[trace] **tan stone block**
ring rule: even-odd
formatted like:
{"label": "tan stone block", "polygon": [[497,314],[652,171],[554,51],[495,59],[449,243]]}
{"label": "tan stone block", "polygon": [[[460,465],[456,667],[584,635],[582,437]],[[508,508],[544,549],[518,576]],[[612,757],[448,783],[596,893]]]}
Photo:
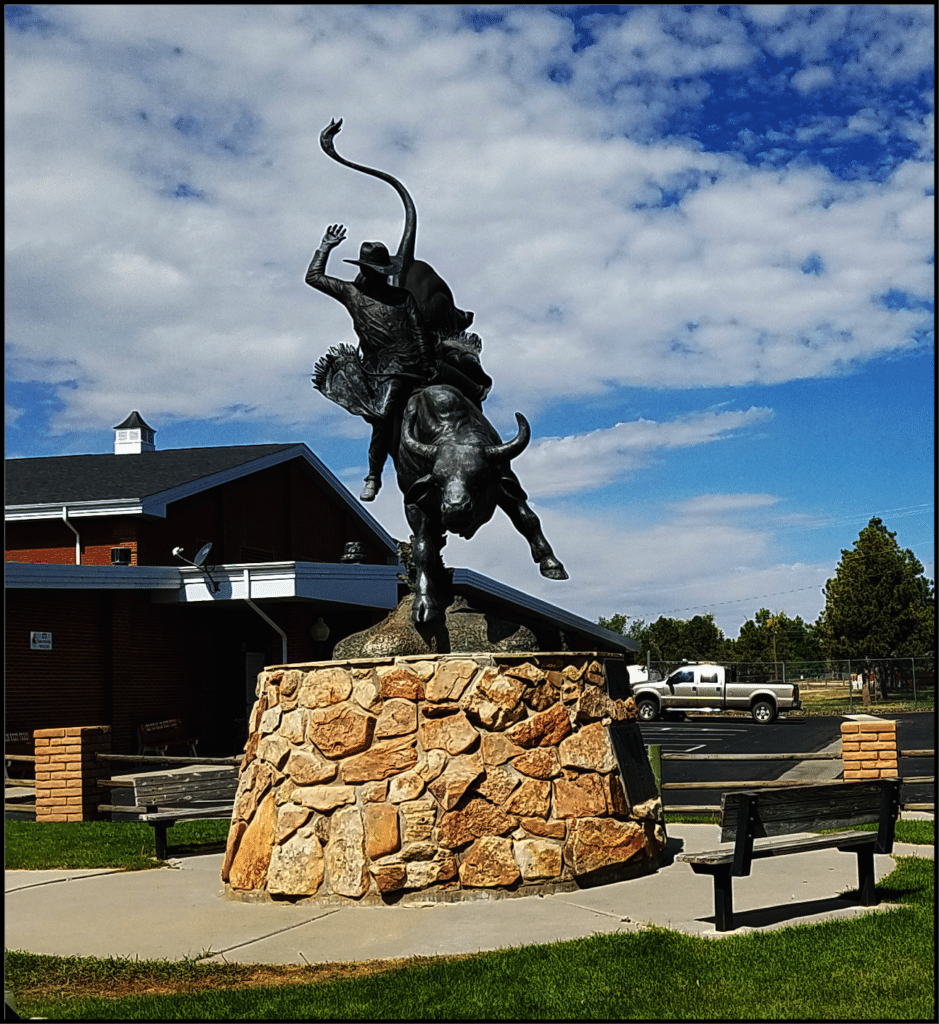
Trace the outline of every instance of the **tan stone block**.
{"label": "tan stone block", "polygon": [[335,778],[339,769],[335,762],[328,761],[317,753],[294,749],[290,753],[283,768],[285,775],[299,786],[310,785],[328,782]]}
{"label": "tan stone block", "polygon": [[369,750],[351,757],[342,762],[340,766],[341,777],[345,783],[350,784],[371,781],[380,781],[415,767],[418,759],[416,744],[413,736],[404,736],[389,740],[375,743]]}
{"label": "tan stone block", "polygon": [[896,732],[896,721],[864,721],[859,723],[858,722],[860,734]]}
{"label": "tan stone block", "polygon": [[403,735],[415,732],[417,728],[417,706],[412,700],[401,698],[391,698],[386,700],[375,727],[375,736],[380,738]]}
{"label": "tan stone block", "polygon": [[66,730],[62,728],[53,728],[51,729],[34,730],[34,740],[37,744],[41,740],[49,740],[66,735]]}
{"label": "tan stone block", "polygon": [[564,857],[575,876],[582,876],[601,869],[621,865],[636,856],[646,844],[646,833],[642,826],[634,822],[622,822],[607,818],[583,818],[572,823],[571,831],[564,849]]}
{"label": "tan stone block", "polygon": [[325,855],[327,876],[333,893],[359,899],[368,889],[368,875],[365,853],[365,831],[362,815],[357,807],[351,806],[336,811],[332,818],[329,842],[326,847]]}
{"label": "tan stone block", "polygon": [[460,699],[460,705],[475,723],[491,730],[502,731],[509,725],[524,718],[527,712],[521,698],[526,688],[524,681],[510,676],[500,674],[498,670],[490,667],[478,674]]}
{"label": "tan stone block", "polygon": [[386,800],[388,789],[388,783],[386,781],[368,783],[360,787],[359,791],[361,799],[363,803],[382,802]]}
{"label": "tan stone block", "polygon": [[538,779],[549,779],[559,776],[561,771],[556,747],[536,747],[512,759],[512,766],[523,775]]}
{"label": "tan stone block", "polygon": [[491,766],[486,769],[485,777],[475,785],[477,794],[497,806],[502,806],[521,781],[520,777],[505,766]]}
{"label": "tan stone block", "polygon": [[513,852],[514,858],[519,866],[522,878],[526,881],[544,881],[561,877],[563,870],[563,856],[561,844],[540,839],[528,839],[514,842]]}
{"label": "tan stone block", "polygon": [[377,713],[381,710],[382,703],[379,685],[376,679],[370,676],[356,682],[353,691],[353,698],[363,709]]}
{"label": "tan stone block", "polygon": [[866,756],[863,750],[859,748],[859,749],[850,751],[844,750],[842,752],[842,760],[845,762],[854,762],[863,760]]}
{"label": "tan stone block", "polygon": [[879,778],[880,776],[879,770],[870,770],[866,769],[856,770],[851,770],[845,769],[845,779],[868,779]]}
{"label": "tan stone block", "polygon": [[888,777],[897,773],[898,769],[898,764],[897,760],[889,761],[878,760],[877,765],[882,777]]}
{"label": "tan stone block", "polygon": [[425,696],[427,700],[435,703],[458,700],[463,693],[472,678],[479,669],[479,665],[474,661],[463,659],[448,659],[439,664],[432,679],[425,684]]}
{"label": "tan stone block", "polygon": [[322,813],[328,813],[339,807],[353,803],[355,799],[355,787],[346,785],[315,785],[295,788],[291,798],[292,803],[312,808]]}
{"label": "tan stone block", "polygon": [[346,701],[352,692],[353,686],[352,678],[347,669],[338,667],[315,669],[304,674],[297,693],[298,703],[308,708],[326,708]]}
{"label": "tan stone block", "polygon": [[864,744],[863,748],[868,751],[876,751],[881,752],[888,751],[895,752],[897,749],[896,740],[891,740],[890,742],[882,741]]}
{"label": "tan stone block", "polygon": [[855,722],[843,722],[841,725],[841,731],[842,735],[860,733],[859,723]]}
{"label": "tan stone block", "polygon": [[283,803],[278,809],[277,823],[275,835],[275,843],[281,843],[300,828],[306,825],[312,815],[312,811],[309,807],[291,803]]}
{"label": "tan stone block", "polygon": [[514,663],[504,664],[500,667],[504,675],[520,679],[532,685],[539,683],[546,678],[546,672],[533,662],[524,661],[520,663]]}
{"label": "tan stone block", "polygon": [[480,736],[480,751],[484,765],[502,765],[511,758],[523,753],[524,749],[515,743],[503,733],[496,733],[482,732]]}
{"label": "tan stone block", "polygon": [[539,818],[520,818],[520,824],[523,829],[533,835],[548,838],[565,839],[568,824],[561,820],[543,820]]}
{"label": "tan stone block", "polygon": [[537,713],[527,720],[512,726],[508,733],[509,737],[516,743],[525,748],[540,746],[555,746],[572,731],[569,713],[563,704],[557,703],[547,710]]}
{"label": "tan stone block", "polygon": [[424,699],[424,682],[421,677],[405,664],[398,664],[391,666],[377,668],[381,698],[386,699],[406,699],[412,701]]}
{"label": "tan stone block", "polygon": [[442,816],[436,830],[438,843],[450,849],[455,849],[482,836],[504,835],[516,828],[516,820],[481,798],[471,798],[462,809],[445,812]]}
{"label": "tan stone block", "polygon": [[429,708],[424,710],[419,727],[419,737],[421,745],[425,750],[437,748],[446,750],[451,755],[459,754],[468,751],[476,742],[479,735],[462,710],[439,717],[428,717]]}
{"label": "tan stone block", "polygon": [[545,780],[529,779],[518,788],[504,804],[503,808],[507,814],[522,816],[526,818],[547,818],[550,809],[551,783]]}
{"label": "tan stone block", "polygon": [[439,777],[429,784],[428,788],[445,810],[452,810],[467,791],[484,773],[483,765],[479,753],[451,758],[446,768]]}
{"label": "tan stone block", "polygon": [[308,726],[308,737],[327,759],[334,760],[351,757],[367,749],[371,743],[376,721],[374,717],[360,713],[350,704],[340,704],[326,708],[311,708]]}
{"label": "tan stone block", "polygon": [[291,752],[291,747],[287,740],[278,734],[270,734],[261,738],[258,743],[257,752],[258,758],[269,763],[276,769],[280,769],[286,762]]}
{"label": "tan stone block", "polygon": [[424,792],[425,782],[421,774],[414,769],[400,774],[393,777],[388,786],[388,794],[387,799],[392,803],[397,804],[415,800]]}
{"label": "tan stone block", "polygon": [[366,853],[369,858],[374,860],[395,852],[400,848],[400,833],[397,806],[385,803],[380,804],[375,803],[365,806],[367,840]]}
{"label": "tan stone block", "polygon": [[520,880],[521,873],[513,855],[513,845],[511,840],[495,836],[484,836],[477,839],[465,853],[459,866],[459,875],[462,886],[486,888],[511,885]]}
{"label": "tan stone block", "polygon": [[577,768],[605,773],[611,772],[618,765],[610,742],[607,728],[598,721],[583,727],[577,732],[561,741],[558,748],[561,766]]}
{"label": "tan stone block", "polygon": [[393,864],[372,865],[370,869],[379,892],[383,893],[396,891],[406,887],[407,881],[407,866],[403,864],[391,863]]}
{"label": "tan stone block", "polygon": [[315,895],[321,886],[324,876],[324,854],[322,844],[312,828],[304,827],[299,829],[282,843],[274,848],[267,874],[267,892],[274,894],[305,896]]}
{"label": "tan stone block", "polygon": [[619,775],[616,772],[603,776],[601,780],[607,805],[607,814],[614,817],[624,817],[630,814],[630,807]]}
{"label": "tan stone block", "polygon": [[601,816],[606,813],[607,804],[600,777],[594,774],[586,774],[574,780],[556,779],[553,783],[553,811],[556,818],[573,818]]}
{"label": "tan stone block", "polygon": [[430,798],[400,805],[401,818],[403,822],[403,841],[407,843],[417,842],[431,839],[437,815],[436,806],[432,800]]}
{"label": "tan stone block", "polygon": [[445,768],[449,758],[446,752],[439,748],[421,751],[416,770],[425,783],[429,783],[438,777]]}
{"label": "tan stone block", "polygon": [[843,741],[842,746],[842,753],[859,751],[862,745],[858,742],[851,742]]}
{"label": "tan stone block", "polygon": [[269,793],[262,802],[240,837],[237,848],[233,856],[229,874],[229,882],[233,888],[243,891],[259,890],[263,884],[274,848],[274,837],[277,825],[277,812],[273,793]]}

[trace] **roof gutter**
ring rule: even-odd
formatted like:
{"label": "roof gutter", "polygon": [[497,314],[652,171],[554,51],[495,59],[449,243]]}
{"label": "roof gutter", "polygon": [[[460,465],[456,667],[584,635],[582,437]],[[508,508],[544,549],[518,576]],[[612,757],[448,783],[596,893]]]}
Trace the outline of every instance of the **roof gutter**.
{"label": "roof gutter", "polygon": [[61,516],[62,520],[72,531],[75,535],[76,539],[75,544],[75,565],[81,565],[81,544],[79,532],[71,523],[68,518],[68,510],[67,506],[63,506]]}
{"label": "roof gutter", "polygon": [[287,651],[287,636],[284,630],[279,627],[276,623],[251,600],[250,593],[250,571],[246,568],[243,573],[245,592],[245,602],[280,635],[282,640],[282,664],[288,664]]}

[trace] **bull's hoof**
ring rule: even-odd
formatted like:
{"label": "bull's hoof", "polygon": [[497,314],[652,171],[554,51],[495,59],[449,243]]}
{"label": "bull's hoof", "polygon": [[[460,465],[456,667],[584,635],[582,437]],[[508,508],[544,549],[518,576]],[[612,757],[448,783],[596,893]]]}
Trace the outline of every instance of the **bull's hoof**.
{"label": "bull's hoof", "polygon": [[380,478],[374,476],[370,476],[365,479],[365,486],[360,495],[360,500],[364,502],[373,501],[377,495],[381,486],[381,482]]}
{"label": "bull's hoof", "polygon": [[565,580],[570,579],[562,564],[555,558],[549,557],[541,560],[540,565],[540,572],[544,577],[555,580]]}

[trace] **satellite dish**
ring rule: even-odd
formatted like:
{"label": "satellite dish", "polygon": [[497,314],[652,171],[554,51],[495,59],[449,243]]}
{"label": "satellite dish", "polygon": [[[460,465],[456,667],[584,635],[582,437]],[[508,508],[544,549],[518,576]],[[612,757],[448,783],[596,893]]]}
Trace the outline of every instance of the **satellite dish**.
{"label": "satellite dish", "polygon": [[193,564],[199,567],[202,567],[212,547],[212,543],[209,542],[199,549],[193,560]]}

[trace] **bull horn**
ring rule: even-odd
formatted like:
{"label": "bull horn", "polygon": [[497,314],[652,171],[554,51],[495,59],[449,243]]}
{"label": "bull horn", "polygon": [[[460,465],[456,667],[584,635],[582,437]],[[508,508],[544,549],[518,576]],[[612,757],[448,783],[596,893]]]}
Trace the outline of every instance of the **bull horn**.
{"label": "bull horn", "polygon": [[404,419],[401,426],[401,440],[405,447],[415,455],[424,459],[431,459],[435,458],[436,452],[435,446],[417,441],[411,433],[410,420]]}
{"label": "bull horn", "polygon": [[531,435],[530,427],[524,416],[516,411],[516,417],[518,424],[518,432],[516,437],[511,441],[496,445],[486,446],[485,453],[487,459],[501,459],[510,460],[515,458],[521,454],[529,443]]}

